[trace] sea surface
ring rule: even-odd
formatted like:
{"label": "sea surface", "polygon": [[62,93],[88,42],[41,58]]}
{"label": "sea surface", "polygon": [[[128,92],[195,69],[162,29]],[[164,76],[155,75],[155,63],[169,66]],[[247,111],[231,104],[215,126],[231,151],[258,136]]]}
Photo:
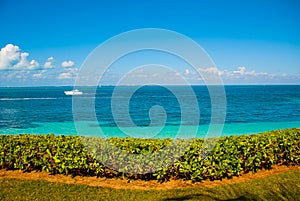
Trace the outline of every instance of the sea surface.
{"label": "sea surface", "polygon": [[[74,96],[65,96],[64,91],[73,89],[73,87],[0,87],[0,134],[14,135],[19,134],[48,134],[52,133],[58,135],[98,135],[102,137],[128,137],[159,138],[176,137],[179,128],[183,128],[188,137],[205,137],[210,126],[211,120],[211,102],[210,95],[206,86],[192,86],[200,113],[199,119],[195,118],[195,105],[188,102],[193,99],[186,92],[185,88],[181,86],[173,86],[178,91],[177,97],[167,88],[159,86],[144,86],[137,89],[128,101],[125,97],[132,92],[132,87],[124,86],[119,89],[120,93],[113,95],[115,87],[111,86],[101,86],[95,92],[93,87],[80,87],[83,95],[75,97],[82,103],[74,109],[73,106]],[[241,85],[237,86],[225,86],[226,98],[226,116],[221,136],[235,135],[252,134],[271,130],[300,127],[300,85],[254,85],[248,86]],[[189,114],[190,118],[181,119],[183,110]],[[80,113],[80,117],[74,118],[73,114],[74,110]],[[111,106],[114,99],[115,105]]]}

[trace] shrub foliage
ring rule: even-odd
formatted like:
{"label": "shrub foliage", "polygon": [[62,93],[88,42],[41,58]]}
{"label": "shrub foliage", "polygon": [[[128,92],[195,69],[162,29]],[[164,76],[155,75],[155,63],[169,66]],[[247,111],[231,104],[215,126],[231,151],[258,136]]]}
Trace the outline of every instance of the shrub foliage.
{"label": "shrub foliage", "polygon": [[[160,181],[165,181],[171,178],[198,181],[207,179],[212,180],[218,180],[224,178],[229,178],[249,172],[255,172],[261,169],[270,169],[275,165],[293,165],[300,164],[300,128],[291,129],[272,131],[261,134],[224,137],[219,138],[213,150],[205,157],[203,157],[203,139],[193,139],[187,151],[183,154],[171,165],[167,167],[163,167],[163,160],[161,168],[152,173],[142,174],[136,174],[124,173],[116,171],[112,168],[106,165],[114,163],[114,158],[118,157],[122,160],[129,153],[139,155],[145,155],[159,151],[173,143],[171,139],[150,139],[116,138],[105,139],[97,138],[84,138],[90,143],[98,144],[98,150],[87,150],[82,143],[82,139],[77,136],[32,135],[18,135],[14,136],[4,135],[0,135],[0,169],[17,169],[25,171],[46,171],[52,174],[66,174],[87,176],[110,177],[121,177],[129,179],[156,179]],[[108,149],[103,142],[107,140],[121,150],[119,154]],[[97,152],[101,154],[105,150],[107,154],[105,159],[98,160],[93,153]],[[179,144],[185,145],[187,140],[179,140]],[[125,172],[128,167],[124,166],[122,170]],[[127,166],[136,165],[128,163]],[[104,164],[99,161],[106,161]]]}

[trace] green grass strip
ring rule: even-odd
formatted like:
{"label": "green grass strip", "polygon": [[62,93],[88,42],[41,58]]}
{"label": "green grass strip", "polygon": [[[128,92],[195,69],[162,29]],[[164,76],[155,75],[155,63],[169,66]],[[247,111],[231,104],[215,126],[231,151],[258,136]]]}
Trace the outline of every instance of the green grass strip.
{"label": "green grass strip", "polygon": [[99,187],[94,187],[83,185],[57,183],[35,180],[6,179],[0,179],[0,200],[12,200],[16,201],[20,200],[24,201],[25,200],[70,200],[117,200],[121,201],[136,200],[143,200],[147,201],[160,200],[164,201],[171,200],[240,200],[299,200],[300,196],[300,170],[298,169],[245,182],[243,182],[227,185],[223,185],[212,188],[205,188],[201,187],[167,190],[141,190],[119,189],[115,189]]}

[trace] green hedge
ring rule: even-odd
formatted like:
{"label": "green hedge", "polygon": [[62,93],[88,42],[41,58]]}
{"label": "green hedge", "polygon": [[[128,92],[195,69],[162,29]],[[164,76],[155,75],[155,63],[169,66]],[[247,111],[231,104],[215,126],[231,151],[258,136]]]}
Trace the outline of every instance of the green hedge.
{"label": "green hedge", "polygon": [[[129,179],[157,179],[161,181],[167,180],[171,178],[177,179],[181,178],[194,181],[199,181],[207,179],[212,180],[228,178],[252,171],[255,172],[261,169],[269,169],[276,165],[295,165],[300,163],[300,128],[295,129],[290,129],[273,131],[261,134],[224,137],[219,138],[213,150],[206,158],[202,157],[203,153],[203,139],[181,140],[176,140],[177,144],[173,147],[173,141],[169,139],[160,140],[156,139],[111,138],[110,139],[90,138],[81,139],[77,136],[32,135],[20,135],[14,136],[0,135],[0,169],[19,169],[25,171],[45,171],[55,174],[65,174],[89,176],[110,177],[121,177]],[[133,174],[118,172],[113,169],[116,158],[123,159],[127,157],[129,153],[141,156],[161,151],[164,147],[178,148],[187,146],[189,144],[189,149],[171,165],[163,168],[163,164],[167,161],[161,161],[161,168],[155,172],[144,174]],[[106,147],[107,140],[123,151],[111,155],[112,151]],[[97,145],[92,149],[88,151],[82,143],[84,139],[86,143]],[[119,170],[126,171],[129,166],[134,166],[135,164],[128,163]],[[103,157],[98,160],[93,155],[93,153],[103,153]],[[98,161],[106,161],[103,165]],[[148,166],[136,168],[152,168]],[[145,161],[145,156],[140,158]],[[150,156],[148,160],[154,160]],[[170,150],[165,150],[166,154]]]}

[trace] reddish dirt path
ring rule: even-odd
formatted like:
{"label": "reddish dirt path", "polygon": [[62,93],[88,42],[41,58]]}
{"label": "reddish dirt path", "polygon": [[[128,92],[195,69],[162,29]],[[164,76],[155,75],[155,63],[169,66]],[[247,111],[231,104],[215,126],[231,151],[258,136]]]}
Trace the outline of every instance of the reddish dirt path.
{"label": "reddish dirt path", "polygon": [[63,175],[50,175],[45,172],[36,172],[24,173],[18,170],[14,171],[6,170],[0,170],[0,180],[3,178],[12,178],[34,180],[43,180],[51,182],[60,182],[68,184],[80,184],[92,186],[96,186],[113,188],[120,189],[141,189],[145,190],[154,189],[171,189],[191,187],[206,187],[210,188],[221,185],[238,183],[239,182],[243,182],[255,179],[260,178],[279,173],[294,170],[300,171],[300,166],[293,166],[289,167],[285,166],[277,166],[270,170],[262,170],[254,174],[252,173],[245,174],[239,177],[235,177],[231,179],[224,179],[221,181],[204,181],[193,184],[189,181],[177,180],[172,180],[161,184],[156,181],[148,181],[134,180],[127,184],[127,180],[110,179],[93,177],[85,177],[77,176],[75,177]]}

